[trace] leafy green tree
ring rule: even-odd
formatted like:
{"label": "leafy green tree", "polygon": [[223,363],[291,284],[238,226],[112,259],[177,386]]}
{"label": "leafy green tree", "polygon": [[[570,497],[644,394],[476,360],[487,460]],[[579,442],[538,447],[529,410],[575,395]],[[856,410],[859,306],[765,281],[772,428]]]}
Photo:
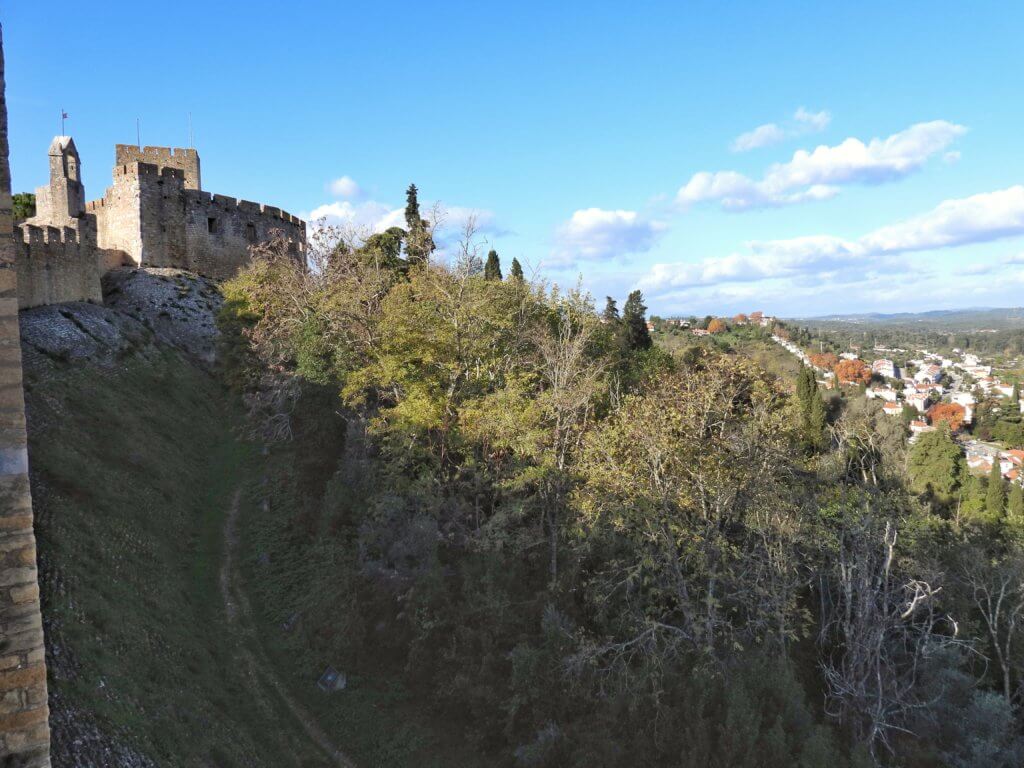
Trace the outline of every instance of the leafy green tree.
{"label": "leafy green tree", "polygon": [[495,250],[491,249],[488,253],[484,269],[484,279],[492,281],[502,281],[502,274],[499,256]]}
{"label": "leafy green tree", "polygon": [[12,196],[12,210],[14,222],[18,223],[36,215],[36,196],[32,193],[17,193]]}
{"label": "leafy green tree", "polygon": [[998,457],[994,457],[992,468],[989,474],[986,495],[986,509],[989,515],[994,519],[998,519],[1003,516],[1006,500],[1006,490],[1002,476],[1000,462]]}
{"label": "leafy green tree", "polygon": [[524,281],[524,275],[522,267],[517,258],[513,257],[510,268],[509,278],[516,281]]}
{"label": "leafy green tree", "polygon": [[960,477],[963,470],[963,458],[959,447],[954,441],[948,428],[943,425],[937,430],[922,434],[914,445],[909,457],[908,467],[913,490],[919,493],[931,493],[941,500],[948,501],[959,486]]}
{"label": "leafy green tree", "polygon": [[653,343],[648,330],[646,320],[646,307],[643,302],[642,294],[638,289],[629,294],[623,309],[622,317],[627,349],[632,350],[645,350],[651,348]]}

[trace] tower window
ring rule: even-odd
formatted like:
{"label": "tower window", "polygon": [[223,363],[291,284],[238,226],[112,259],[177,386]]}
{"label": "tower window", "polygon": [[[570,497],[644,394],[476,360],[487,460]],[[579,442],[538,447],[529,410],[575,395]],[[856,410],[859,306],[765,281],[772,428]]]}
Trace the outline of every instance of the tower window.
{"label": "tower window", "polygon": [[208,233],[216,233],[217,229],[217,219],[213,217],[207,218],[208,228]]}
{"label": "tower window", "polygon": [[246,224],[246,238],[250,243],[254,243],[256,240],[256,229],[254,224],[250,222]]}

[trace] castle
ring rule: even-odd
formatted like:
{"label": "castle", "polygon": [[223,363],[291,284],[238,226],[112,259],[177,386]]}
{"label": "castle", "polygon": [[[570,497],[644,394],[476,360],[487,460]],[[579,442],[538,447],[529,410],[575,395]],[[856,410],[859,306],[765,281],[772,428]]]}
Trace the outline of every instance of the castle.
{"label": "castle", "polygon": [[201,189],[200,158],[195,149],[116,145],[112,184],[101,199],[86,203],[81,174],[81,160],[73,139],[68,136],[55,136],[48,150],[50,182],[36,190],[36,214],[16,228],[16,261],[19,309],[70,301],[102,302],[101,275],[119,266],[176,267],[219,279],[231,277],[248,261],[250,247],[281,235],[296,258],[305,252],[305,222],[279,208],[206,192]]}

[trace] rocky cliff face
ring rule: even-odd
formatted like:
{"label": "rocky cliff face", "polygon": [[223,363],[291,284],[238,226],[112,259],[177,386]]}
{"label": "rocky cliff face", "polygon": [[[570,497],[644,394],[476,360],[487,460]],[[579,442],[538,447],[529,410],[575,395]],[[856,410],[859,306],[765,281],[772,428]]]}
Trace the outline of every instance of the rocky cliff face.
{"label": "rocky cliff face", "polygon": [[23,353],[26,357],[26,365],[40,362],[40,357],[68,361],[92,362],[104,366],[114,365],[126,355],[153,355],[160,348],[180,351],[202,366],[210,369],[215,361],[217,332],[215,318],[223,299],[212,281],[181,270],[153,268],[121,268],[104,276],[104,305],[76,302],[46,306],[22,311],[20,317]]}

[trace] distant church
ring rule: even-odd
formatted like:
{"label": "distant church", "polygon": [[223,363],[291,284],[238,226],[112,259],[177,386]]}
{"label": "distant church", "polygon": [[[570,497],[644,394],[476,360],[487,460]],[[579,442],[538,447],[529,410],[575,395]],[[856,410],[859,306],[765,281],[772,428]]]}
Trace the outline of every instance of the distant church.
{"label": "distant church", "polygon": [[81,161],[73,139],[68,136],[54,137],[49,149],[50,184],[36,190],[36,215],[19,225],[22,243],[16,254],[19,308],[71,301],[102,301],[100,278],[108,270],[122,266],[176,267],[219,279],[231,277],[249,260],[249,248],[279,233],[286,239],[290,251],[299,259],[306,249],[305,222],[279,208],[201,191],[200,159],[195,149],[116,145],[113,184],[98,201],[86,202],[81,176]]}

